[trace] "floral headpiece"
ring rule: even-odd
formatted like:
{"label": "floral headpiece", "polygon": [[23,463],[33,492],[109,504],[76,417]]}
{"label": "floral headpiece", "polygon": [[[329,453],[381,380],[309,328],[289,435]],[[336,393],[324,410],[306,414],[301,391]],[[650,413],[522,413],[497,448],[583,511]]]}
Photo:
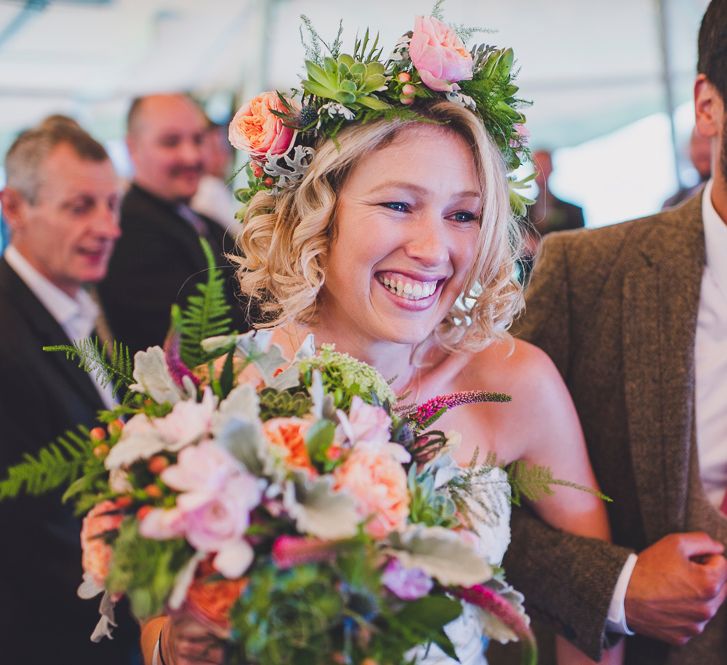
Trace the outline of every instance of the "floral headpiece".
{"label": "floral headpiece", "polygon": [[229,126],[229,139],[233,146],[248,153],[251,159],[247,165],[248,187],[237,191],[238,198],[245,204],[260,190],[275,193],[298,186],[310,164],[320,137],[335,139],[342,128],[351,122],[365,122],[383,118],[418,118],[417,108],[427,102],[445,99],[468,109],[480,118],[502,154],[509,176],[511,207],[516,214],[522,215],[530,202],[521,192],[526,180],[517,181],[513,174],[528,155],[525,117],[519,108],[527,103],[515,96],[518,90],[514,80],[512,49],[479,44],[468,50],[463,42],[478,29],[454,28],[442,23],[438,2],[432,17],[416,17],[413,30],[403,35],[387,59],[383,63],[377,37],[371,40],[368,29],[362,39],[356,39],[352,55],[341,52],[341,26],[331,45],[323,41],[306,17],[301,17],[310,35],[310,42],[306,44],[306,77],[301,84],[302,90],[292,89],[290,93],[264,92],[241,107]]}

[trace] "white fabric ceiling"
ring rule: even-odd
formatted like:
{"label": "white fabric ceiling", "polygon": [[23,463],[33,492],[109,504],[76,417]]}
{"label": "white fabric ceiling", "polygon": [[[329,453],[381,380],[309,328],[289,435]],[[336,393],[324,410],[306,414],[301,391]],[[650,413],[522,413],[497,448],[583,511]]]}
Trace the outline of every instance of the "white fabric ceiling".
{"label": "white fabric ceiling", "polygon": [[[13,133],[54,111],[72,114],[105,139],[121,136],[121,120],[130,96],[155,90],[190,89],[203,95],[224,89],[247,97],[268,86],[295,86],[304,56],[298,34],[300,13],[309,15],[322,35],[334,35],[340,17],[344,21],[344,44],[351,44],[357,28],[379,29],[386,49],[413,24],[413,15],[429,12],[432,0],[361,0],[332,2],[327,0],[7,0],[0,3],[0,153]],[[514,46],[521,69],[521,93],[536,102],[528,113],[534,144],[573,145],[665,107],[657,0],[478,0],[447,0],[444,14],[449,21],[498,29],[477,39]],[[665,0],[676,103],[689,99],[694,70],[697,26],[708,0]]]}

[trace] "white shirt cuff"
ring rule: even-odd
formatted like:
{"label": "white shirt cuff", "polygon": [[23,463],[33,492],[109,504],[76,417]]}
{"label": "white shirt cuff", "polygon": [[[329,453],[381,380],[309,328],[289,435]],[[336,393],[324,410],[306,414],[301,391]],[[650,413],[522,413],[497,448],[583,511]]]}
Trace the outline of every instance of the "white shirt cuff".
{"label": "white shirt cuff", "polygon": [[625,598],[628,585],[638,557],[635,553],[631,553],[625,562],[616,584],[612,598],[608,610],[606,626],[607,631],[627,635],[634,635],[635,633],[630,630],[626,622],[625,607]]}
{"label": "white shirt cuff", "polygon": [[159,641],[159,639],[155,645],[155,646],[152,657],[152,665],[160,665],[159,652],[160,646]]}

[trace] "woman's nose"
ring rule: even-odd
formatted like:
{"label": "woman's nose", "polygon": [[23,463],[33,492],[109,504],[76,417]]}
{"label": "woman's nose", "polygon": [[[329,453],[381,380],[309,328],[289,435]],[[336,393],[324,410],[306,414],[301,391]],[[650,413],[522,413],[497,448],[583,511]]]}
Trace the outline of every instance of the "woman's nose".
{"label": "woman's nose", "polygon": [[411,227],[409,240],[406,246],[407,255],[426,266],[438,266],[447,262],[449,258],[449,250],[445,233],[445,226],[440,216],[431,213],[427,213],[420,216]]}

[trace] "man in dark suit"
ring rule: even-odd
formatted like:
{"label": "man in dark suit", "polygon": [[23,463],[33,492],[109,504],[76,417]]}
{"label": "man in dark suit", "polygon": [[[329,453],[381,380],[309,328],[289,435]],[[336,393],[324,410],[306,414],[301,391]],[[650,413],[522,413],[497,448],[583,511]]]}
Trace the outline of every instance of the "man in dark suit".
{"label": "man in dark suit", "polygon": [[512,545],[505,562],[509,579],[524,592],[531,611],[553,621],[562,633],[595,658],[609,629],[636,632],[626,639],[626,663],[636,665],[719,665],[727,663],[726,561],[727,521],[720,510],[727,488],[727,285],[727,0],[712,0],[700,27],[698,75],[694,86],[697,129],[713,141],[713,175],[703,193],[676,209],[641,220],[592,231],[556,234],[547,238],[529,290],[527,311],[518,334],[547,351],[567,381],[582,423],[595,473],[604,492],[614,498],[609,507],[614,545],[580,539],[552,530],[522,512],[514,517]]}
{"label": "man in dark suit", "polygon": [[195,103],[183,94],[150,95],[133,101],[128,116],[127,144],[135,171],[133,182],[122,203],[121,212],[122,235],[111,260],[107,277],[99,286],[99,293],[112,330],[118,339],[131,347],[132,352],[162,343],[168,328],[170,309],[173,303],[184,303],[190,294],[196,293],[196,285],[206,278],[206,261],[199,243],[200,235],[206,238],[227,278],[227,294],[234,326],[241,330],[247,330],[247,306],[236,297],[234,266],[223,254],[234,251],[234,237],[228,235],[218,224],[191,209],[188,204],[196,192],[202,175],[202,143],[206,125],[205,117]]}
{"label": "man in dark suit", "polygon": [[[62,354],[44,353],[42,347],[89,336],[99,310],[82,285],[102,279],[118,234],[118,182],[104,148],[77,126],[57,126],[28,130],[17,139],[6,156],[7,185],[2,193],[3,214],[12,230],[12,240],[0,263],[0,469],[4,470],[78,424],[94,425],[96,411],[112,404],[111,394]],[[82,579],[79,523],[70,506],[62,504],[58,494],[35,498],[28,497],[0,503],[0,662],[36,665],[131,665],[138,662],[138,630],[132,619],[122,611],[115,640],[93,645],[89,638],[98,619],[98,601],[81,600],[75,593]]]}

